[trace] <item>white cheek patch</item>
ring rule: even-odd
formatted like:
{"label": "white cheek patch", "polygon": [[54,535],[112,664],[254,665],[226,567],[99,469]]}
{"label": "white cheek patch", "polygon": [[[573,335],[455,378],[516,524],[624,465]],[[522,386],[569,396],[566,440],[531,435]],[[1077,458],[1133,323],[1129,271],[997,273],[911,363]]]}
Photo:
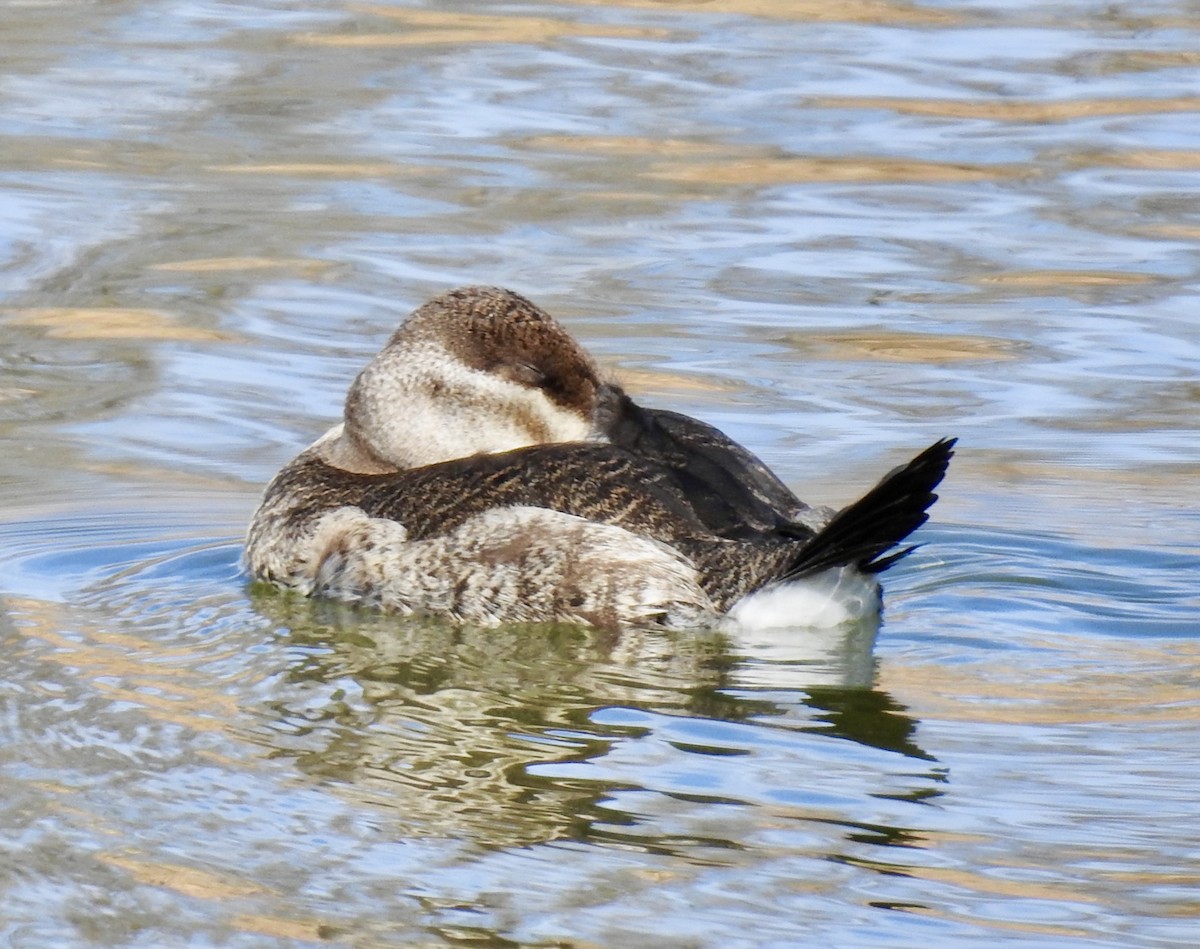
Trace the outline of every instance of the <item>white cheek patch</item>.
{"label": "white cheek patch", "polygon": [[546,443],[557,442],[580,441],[586,440],[590,432],[591,426],[590,418],[579,413],[559,406],[539,390],[519,386],[526,405],[547,431],[540,442]]}
{"label": "white cheek patch", "polygon": [[376,453],[401,467],[421,466],[480,453],[495,453],[542,443],[585,440],[591,427],[589,418],[555,404],[543,392],[487,372],[472,369],[440,350],[409,353],[404,365],[381,372],[369,381],[369,410],[361,421],[366,423],[364,434]]}

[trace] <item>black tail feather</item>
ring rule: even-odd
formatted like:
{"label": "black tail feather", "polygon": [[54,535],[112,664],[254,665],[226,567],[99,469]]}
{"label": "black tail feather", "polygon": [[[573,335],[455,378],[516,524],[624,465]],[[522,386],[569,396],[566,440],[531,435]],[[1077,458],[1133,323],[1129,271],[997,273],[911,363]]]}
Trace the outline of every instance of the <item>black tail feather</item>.
{"label": "black tail feather", "polygon": [[928,508],[938,499],[934,491],[945,475],[957,438],[941,439],[904,465],[891,472],[861,498],[836,514],[827,525],[803,546],[785,573],[784,579],[792,579],[833,567],[853,564],[865,573],[880,573],[916,549],[913,545],[893,553],[887,553],[928,520]]}

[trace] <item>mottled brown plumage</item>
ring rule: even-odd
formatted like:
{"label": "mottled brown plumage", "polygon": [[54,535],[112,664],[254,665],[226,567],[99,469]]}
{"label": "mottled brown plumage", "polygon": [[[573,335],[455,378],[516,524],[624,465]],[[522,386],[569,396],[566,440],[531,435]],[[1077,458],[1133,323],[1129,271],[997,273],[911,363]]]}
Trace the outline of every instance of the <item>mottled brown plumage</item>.
{"label": "mottled brown plumage", "polygon": [[[601,383],[587,354],[547,315],[509,290],[471,288],[444,295],[418,309],[350,388],[345,421],[283,469],[269,487],[247,537],[247,559],[255,576],[302,590],[406,612],[438,612],[473,623],[527,620],[683,626],[712,622],[753,592],[833,568],[851,567],[867,575],[883,570],[909,551],[893,549],[925,520],[952,453],[953,440],[942,440],[887,477],[859,501],[838,513],[805,505],[751,453],[708,424],[674,413],[639,407],[614,383]],[[465,418],[482,427],[447,428]]]}

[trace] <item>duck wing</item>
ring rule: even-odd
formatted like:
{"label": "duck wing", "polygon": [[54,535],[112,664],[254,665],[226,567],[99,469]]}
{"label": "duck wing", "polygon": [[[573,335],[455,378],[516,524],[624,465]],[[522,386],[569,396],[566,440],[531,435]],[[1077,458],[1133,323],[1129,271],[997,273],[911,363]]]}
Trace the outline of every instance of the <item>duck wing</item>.
{"label": "duck wing", "polygon": [[324,510],[346,505],[358,507],[370,516],[402,523],[410,539],[418,540],[450,531],[471,518],[498,507],[525,506],[549,509],[598,522],[613,524],[674,546],[687,539],[719,541],[699,518],[670,471],[614,445],[583,443],[556,443],[491,454],[481,454],[388,474],[368,475],[346,472],[314,458],[294,467],[273,490],[305,498],[306,507]]}
{"label": "duck wing", "polygon": [[777,530],[791,537],[813,535],[811,530],[795,522],[795,516],[808,508],[782,483],[759,458],[713,426],[680,413],[640,407],[616,385],[602,385],[593,419],[594,430],[613,444],[669,472],[672,479],[702,523],[718,536],[746,538]]}
{"label": "duck wing", "polygon": [[[886,476],[861,498],[837,513],[817,532],[795,520],[807,507],[756,456],[714,427],[682,414],[639,407],[617,385],[602,386],[593,425],[613,443],[666,470],[705,526],[719,536],[759,543],[763,555],[778,566],[781,575],[767,579],[790,580],[834,566],[853,565],[865,573],[880,573],[912,551],[913,547],[889,553],[928,519],[928,509],[937,499],[934,489],[943,480],[957,440],[943,438]],[[785,538],[793,542],[786,564],[779,561],[782,551],[777,544],[763,542]],[[716,547],[714,557],[727,558],[730,552]]]}

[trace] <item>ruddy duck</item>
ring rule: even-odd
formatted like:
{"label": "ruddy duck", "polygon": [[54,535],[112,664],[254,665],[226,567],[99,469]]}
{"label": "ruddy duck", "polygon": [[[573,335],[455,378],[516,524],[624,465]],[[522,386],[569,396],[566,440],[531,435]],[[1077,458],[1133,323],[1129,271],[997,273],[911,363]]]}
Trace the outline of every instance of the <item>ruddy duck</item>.
{"label": "ruddy duck", "polygon": [[[638,406],[614,383],[603,380],[589,355],[545,312],[510,290],[470,287],[445,293],[416,310],[354,381],[346,400],[343,420],[282,469],[270,484],[249,529],[245,559],[253,577],[298,591],[403,613],[437,614],[466,623],[564,622],[603,626],[712,626],[726,617],[761,623],[762,604],[818,575],[856,588],[856,598],[879,610],[878,574],[911,551],[897,546],[925,520],[953,452],[954,439],[938,441],[841,512],[805,505],[754,455],[711,426],[681,414]],[[786,624],[805,626],[815,618],[796,614]]]}

